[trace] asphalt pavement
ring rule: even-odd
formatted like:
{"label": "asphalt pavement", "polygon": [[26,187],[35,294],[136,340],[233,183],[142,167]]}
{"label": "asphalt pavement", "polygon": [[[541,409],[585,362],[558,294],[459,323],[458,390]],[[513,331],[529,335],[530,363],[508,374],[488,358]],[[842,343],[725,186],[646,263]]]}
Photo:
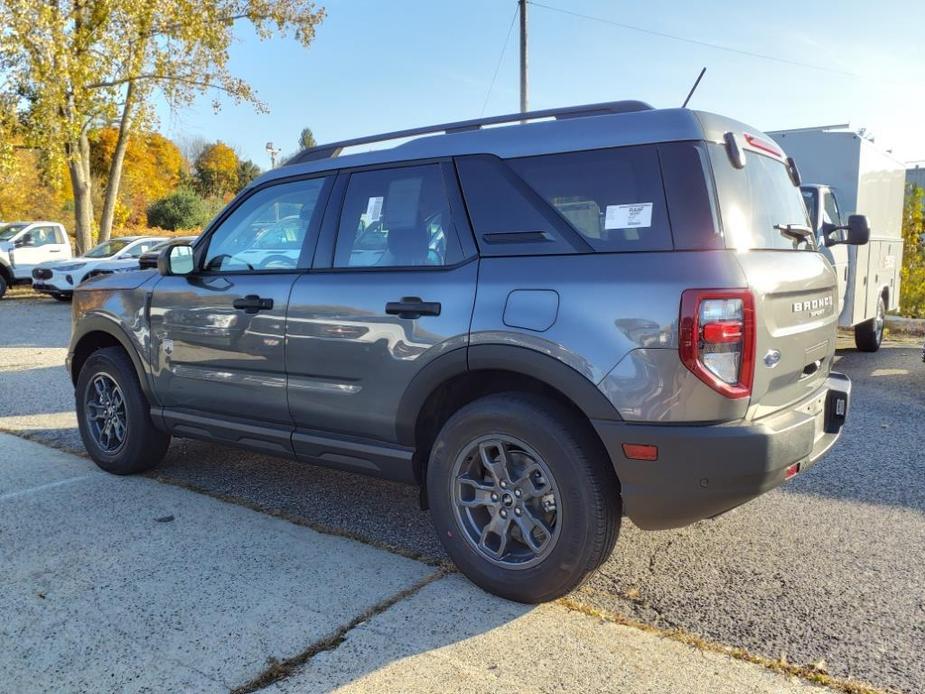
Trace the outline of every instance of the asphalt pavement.
{"label": "asphalt pavement", "polygon": [[[895,340],[873,355],[841,350],[837,366],[854,380],[852,410],[842,440],[822,462],[782,487],[722,517],[679,530],[642,533],[626,520],[615,553],[585,587],[570,597],[578,605],[701,636],[713,642],[744,648],[757,655],[823,669],[836,676],[868,682],[881,688],[907,692],[925,691],[925,482],[925,364],[920,363],[920,343]],[[434,563],[445,559],[426,512],[419,511],[416,489],[193,441],[176,441],[154,477],[289,517],[317,528],[331,530]],[[45,299],[0,301],[0,428],[77,453],[82,451],[73,413],[72,390],[62,365],[69,333],[69,307]]]}

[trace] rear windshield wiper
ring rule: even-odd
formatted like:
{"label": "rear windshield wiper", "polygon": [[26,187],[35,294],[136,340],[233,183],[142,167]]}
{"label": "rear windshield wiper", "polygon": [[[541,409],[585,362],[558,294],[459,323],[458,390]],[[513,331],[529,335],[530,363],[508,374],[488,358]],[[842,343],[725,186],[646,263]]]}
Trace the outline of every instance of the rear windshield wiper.
{"label": "rear windshield wiper", "polygon": [[796,242],[807,241],[814,236],[812,229],[806,225],[796,224],[778,224],[773,226],[785,236]]}

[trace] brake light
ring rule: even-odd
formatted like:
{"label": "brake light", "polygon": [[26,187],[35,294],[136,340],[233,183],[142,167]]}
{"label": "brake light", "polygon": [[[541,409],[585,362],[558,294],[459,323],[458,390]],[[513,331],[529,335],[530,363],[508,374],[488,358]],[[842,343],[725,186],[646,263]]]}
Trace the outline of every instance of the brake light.
{"label": "brake light", "polygon": [[729,290],[687,290],[682,295],[680,319],[680,339],[679,352],[682,363],[703,382],[726,397],[736,399],[750,397],[754,372],[755,334],[754,300],[750,291],[743,289]]}
{"label": "brake light", "polygon": [[744,138],[749,145],[755,149],[759,150],[772,155],[778,158],[783,158],[783,153],[771,144],[764,140],[748,133],[743,133]]}

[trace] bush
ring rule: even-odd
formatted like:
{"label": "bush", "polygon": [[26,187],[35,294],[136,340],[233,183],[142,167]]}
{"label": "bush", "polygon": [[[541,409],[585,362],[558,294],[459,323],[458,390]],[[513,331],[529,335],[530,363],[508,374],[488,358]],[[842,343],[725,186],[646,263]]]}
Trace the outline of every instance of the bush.
{"label": "bush", "polygon": [[925,318],[925,251],[921,240],[925,225],[925,191],[920,187],[914,185],[907,188],[903,217],[903,235],[904,243],[901,288],[901,312],[905,317]]}
{"label": "bush", "polygon": [[149,225],[162,228],[170,231],[191,229],[201,227],[209,220],[211,211],[205,201],[200,198],[194,191],[187,189],[179,189],[152,204],[148,209],[147,213]]}

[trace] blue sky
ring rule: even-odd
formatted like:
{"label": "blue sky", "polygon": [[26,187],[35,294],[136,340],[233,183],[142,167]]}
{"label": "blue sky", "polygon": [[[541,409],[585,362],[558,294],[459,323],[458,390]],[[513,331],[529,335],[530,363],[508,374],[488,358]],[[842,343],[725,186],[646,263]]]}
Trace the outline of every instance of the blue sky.
{"label": "blue sky", "polygon": [[[643,99],[658,107],[679,106],[702,65],[709,69],[690,106],[734,117],[766,130],[840,123],[866,128],[901,160],[925,160],[925,3],[894,0],[842,0],[838,2],[778,0],[774,3],[713,0],[690,3],[667,0],[634,3],[611,0],[541,0],[548,6],[737,49],[830,68],[826,71],[775,62],[637,32],[532,5],[528,9],[529,26],[530,108],[542,108],[627,98]],[[513,29],[491,95],[485,100],[516,6],[515,0],[327,0],[328,16],[308,50],[289,39],[258,40],[246,24],[238,27],[231,55],[231,69],[253,85],[271,112],[261,115],[251,106],[226,103],[217,115],[211,109],[212,94],[178,113],[161,109],[161,129],[173,138],[196,137],[224,140],[266,169],[270,163],[264,145],[271,140],[285,152],[295,151],[299,133],[306,124],[322,142],[481,115],[517,111],[517,24]]]}

